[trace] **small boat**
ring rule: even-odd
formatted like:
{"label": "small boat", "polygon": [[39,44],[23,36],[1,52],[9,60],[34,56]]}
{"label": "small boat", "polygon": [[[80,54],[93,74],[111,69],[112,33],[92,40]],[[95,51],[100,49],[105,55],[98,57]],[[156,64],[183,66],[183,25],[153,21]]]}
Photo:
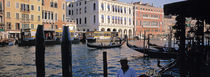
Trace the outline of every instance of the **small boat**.
{"label": "small boat", "polygon": [[125,42],[124,40],[122,43],[114,45],[95,45],[88,43],[87,44],[88,47],[100,49],[112,48],[121,47]]}
{"label": "small boat", "polygon": [[127,40],[127,46],[132,49],[142,53],[149,57],[156,58],[176,58],[177,52],[164,52],[159,50],[144,48],[146,49],[139,47],[138,47],[134,45],[129,44]]}

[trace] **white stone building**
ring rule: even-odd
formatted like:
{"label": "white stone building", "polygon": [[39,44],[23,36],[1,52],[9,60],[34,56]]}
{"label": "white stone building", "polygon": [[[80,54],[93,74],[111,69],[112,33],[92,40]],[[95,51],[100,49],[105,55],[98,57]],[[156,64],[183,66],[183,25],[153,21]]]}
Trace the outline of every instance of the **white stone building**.
{"label": "white stone building", "polygon": [[131,4],[120,2],[116,0],[79,0],[75,1],[67,2],[67,9],[66,14],[71,20],[75,20],[76,22],[78,31],[115,31],[120,32],[120,36],[123,37],[123,35],[127,35],[130,37],[134,36],[133,35],[133,31],[134,27],[133,22],[133,5]]}

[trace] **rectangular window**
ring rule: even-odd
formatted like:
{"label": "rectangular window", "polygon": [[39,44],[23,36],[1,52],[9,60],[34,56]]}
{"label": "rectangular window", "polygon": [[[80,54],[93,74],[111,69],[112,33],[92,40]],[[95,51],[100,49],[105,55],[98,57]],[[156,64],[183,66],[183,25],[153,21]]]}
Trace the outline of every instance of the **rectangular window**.
{"label": "rectangular window", "polygon": [[87,8],[86,6],[84,12],[86,13],[87,12]]}
{"label": "rectangular window", "polygon": [[55,25],[55,28],[58,29],[58,25]]}
{"label": "rectangular window", "polygon": [[94,23],[96,23],[96,16],[94,14]]}
{"label": "rectangular window", "polygon": [[78,14],[78,9],[76,9],[76,14]]}
{"label": "rectangular window", "polygon": [[57,3],[54,3],[54,7],[57,8]]}
{"label": "rectangular window", "polygon": [[20,28],[20,23],[16,23],[15,26],[16,30],[19,30]]}
{"label": "rectangular window", "polygon": [[126,26],[126,18],[124,18],[124,23]]}
{"label": "rectangular window", "polygon": [[51,13],[51,20],[55,19],[54,18],[54,15],[52,11]]}
{"label": "rectangular window", "polygon": [[31,24],[31,29],[34,29],[34,24]]}
{"label": "rectangular window", "polygon": [[78,17],[76,20],[76,24],[78,24]]}
{"label": "rectangular window", "polygon": [[112,12],[114,12],[115,8],[114,9],[114,5],[112,5]]}
{"label": "rectangular window", "polygon": [[7,1],[6,6],[9,7],[10,7],[10,1]]}
{"label": "rectangular window", "polygon": [[38,11],[42,10],[41,9],[39,5],[38,7]]}
{"label": "rectangular window", "polygon": [[65,21],[65,15],[63,15],[63,21]]}
{"label": "rectangular window", "polygon": [[40,21],[40,16],[38,16],[38,21]]}
{"label": "rectangular window", "polygon": [[63,2],[63,10],[65,10],[65,4]]}
{"label": "rectangular window", "polygon": [[34,15],[31,15],[31,19],[33,22],[34,18]]}
{"label": "rectangular window", "polygon": [[44,5],[44,0],[42,0],[42,5]]}
{"label": "rectangular window", "polygon": [[93,10],[96,10],[96,3],[94,3],[93,6]]}
{"label": "rectangular window", "polygon": [[7,12],[7,18],[10,18],[10,12]]}
{"label": "rectangular window", "polygon": [[87,18],[85,16],[85,24],[87,24]]}
{"label": "rectangular window", "polygon": [[50,18],[50,11],[48,11],[47,15],[49,16],[47,16],[49,20]]}
{"label": "rectangular window", "polygon": [[55,20],[57,20],[57,12],[55,15]]}
{"label": "rectangular window", "polygon": [[114,16],[112,16],[112,24],[114,24]]}
{"label": "rectangular window", "polygon": [[82,20],[80,17],[79,22],[80,25],[82,21]]}
{"label": "rectangular window", "polygon": [[129,18],[129,25],[131,25],[131,18]]}
{"label": "rectangular window", "polygon": [[12,29],[11,24],[11,22],[7,22],[7,29]]}
{"label": "rectangular window", "polygon": [[50,6],[53,7],[54,5],[54,3],[52,2],[50,2]]}
{"label": "rectangular window", "polygon": [[79,10],[79,14],[81,14],[81,7]]}
{"label": "rectangular window", "polygon": [[19,13],[16,13],[16,19],[19,19]]}
{"label": "rectangular window", "polygon": [[69,10],[69,15],[71,15],[71,10]]}
{"label": "rectangular window", "polygon": [[16,6],[16,8],[19,8],[19,3],[17,1]]}
{"label": "rectangular window", "polygon": [[31,5],[31,10],[34,10],[34,5]]}

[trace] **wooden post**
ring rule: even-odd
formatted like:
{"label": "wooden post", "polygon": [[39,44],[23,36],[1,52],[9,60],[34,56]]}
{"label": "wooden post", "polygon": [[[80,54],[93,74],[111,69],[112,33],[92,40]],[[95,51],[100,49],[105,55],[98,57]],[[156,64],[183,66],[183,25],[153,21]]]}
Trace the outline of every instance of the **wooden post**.
{"label": "wooden post", "polygon": [[168,35],[168,45],[169,51],[171,51],[171,47],[172,35],[172,30],[170,26],[170,33]]}
{"label": "wooden post", "polygon": [[44,36],[43,25],[38,25],[37,31],[36,34],[36,44],[35,42],[36,46],[36,50],[35,55],[36,59],[35,57],[36,61],[36,67],[37,77],[45,77],[45,47]]}
{"label": "wooden post", "polygon": [[62,55],[61,53],[62,59],[62,71],[63,77],[72,77],[72,54],[71,50],[72,52],[71,48],[72,49],[70,37],[69,28],[68,26],[64,26],[63,28],[62,41],[61,45],[61,49]]}
{"label": "wooden post", "polygon": [[103,65],[104,77],[108,77],[107,66],[107,52],[104,51],[103,54]]}
{"label": "wooden post", "polygon": [[145,44],[146,38],[146,31],[144,31],[144,42],[143,43],[144,53],[146,49],[145,50],[146,46]]}
{"label": "wooden post", "polygon": [[150,40],[150,34],[148,34],[148,42],[147,40],[148,50],[150,48],[150,44],[149,46]]}

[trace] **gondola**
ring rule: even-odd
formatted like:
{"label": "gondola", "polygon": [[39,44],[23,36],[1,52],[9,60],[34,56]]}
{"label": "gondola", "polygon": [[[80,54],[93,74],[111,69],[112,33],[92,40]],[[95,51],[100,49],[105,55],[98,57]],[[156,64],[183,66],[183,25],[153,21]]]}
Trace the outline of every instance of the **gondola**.
{"label": "gondola", "polygon": [[114,45],[96,45],[88,43],[87,44],[88,47],[100,49],[115,48],[120,47],[126,42],[124,40],[122,43]]}
{"label": "gondola", "polygon": [[[148,45],[152,47],[161,51],[166,51],[163,49],[169,49],[169,47],[159,46],[155,44],[148,43]],[[171,51],[176,52],[178,51],[174,48],[171,48]]]}
{"label": "gondola", "polygon": [[152,49],[144,48],[146,49],[139,47],[138,47],[134,45],[129,44],[127,40],[127,46],[132,49],[142,53],[149,57],[154,58],[176,58],[177,54],[177,52],[169,52],[163,51]]}

